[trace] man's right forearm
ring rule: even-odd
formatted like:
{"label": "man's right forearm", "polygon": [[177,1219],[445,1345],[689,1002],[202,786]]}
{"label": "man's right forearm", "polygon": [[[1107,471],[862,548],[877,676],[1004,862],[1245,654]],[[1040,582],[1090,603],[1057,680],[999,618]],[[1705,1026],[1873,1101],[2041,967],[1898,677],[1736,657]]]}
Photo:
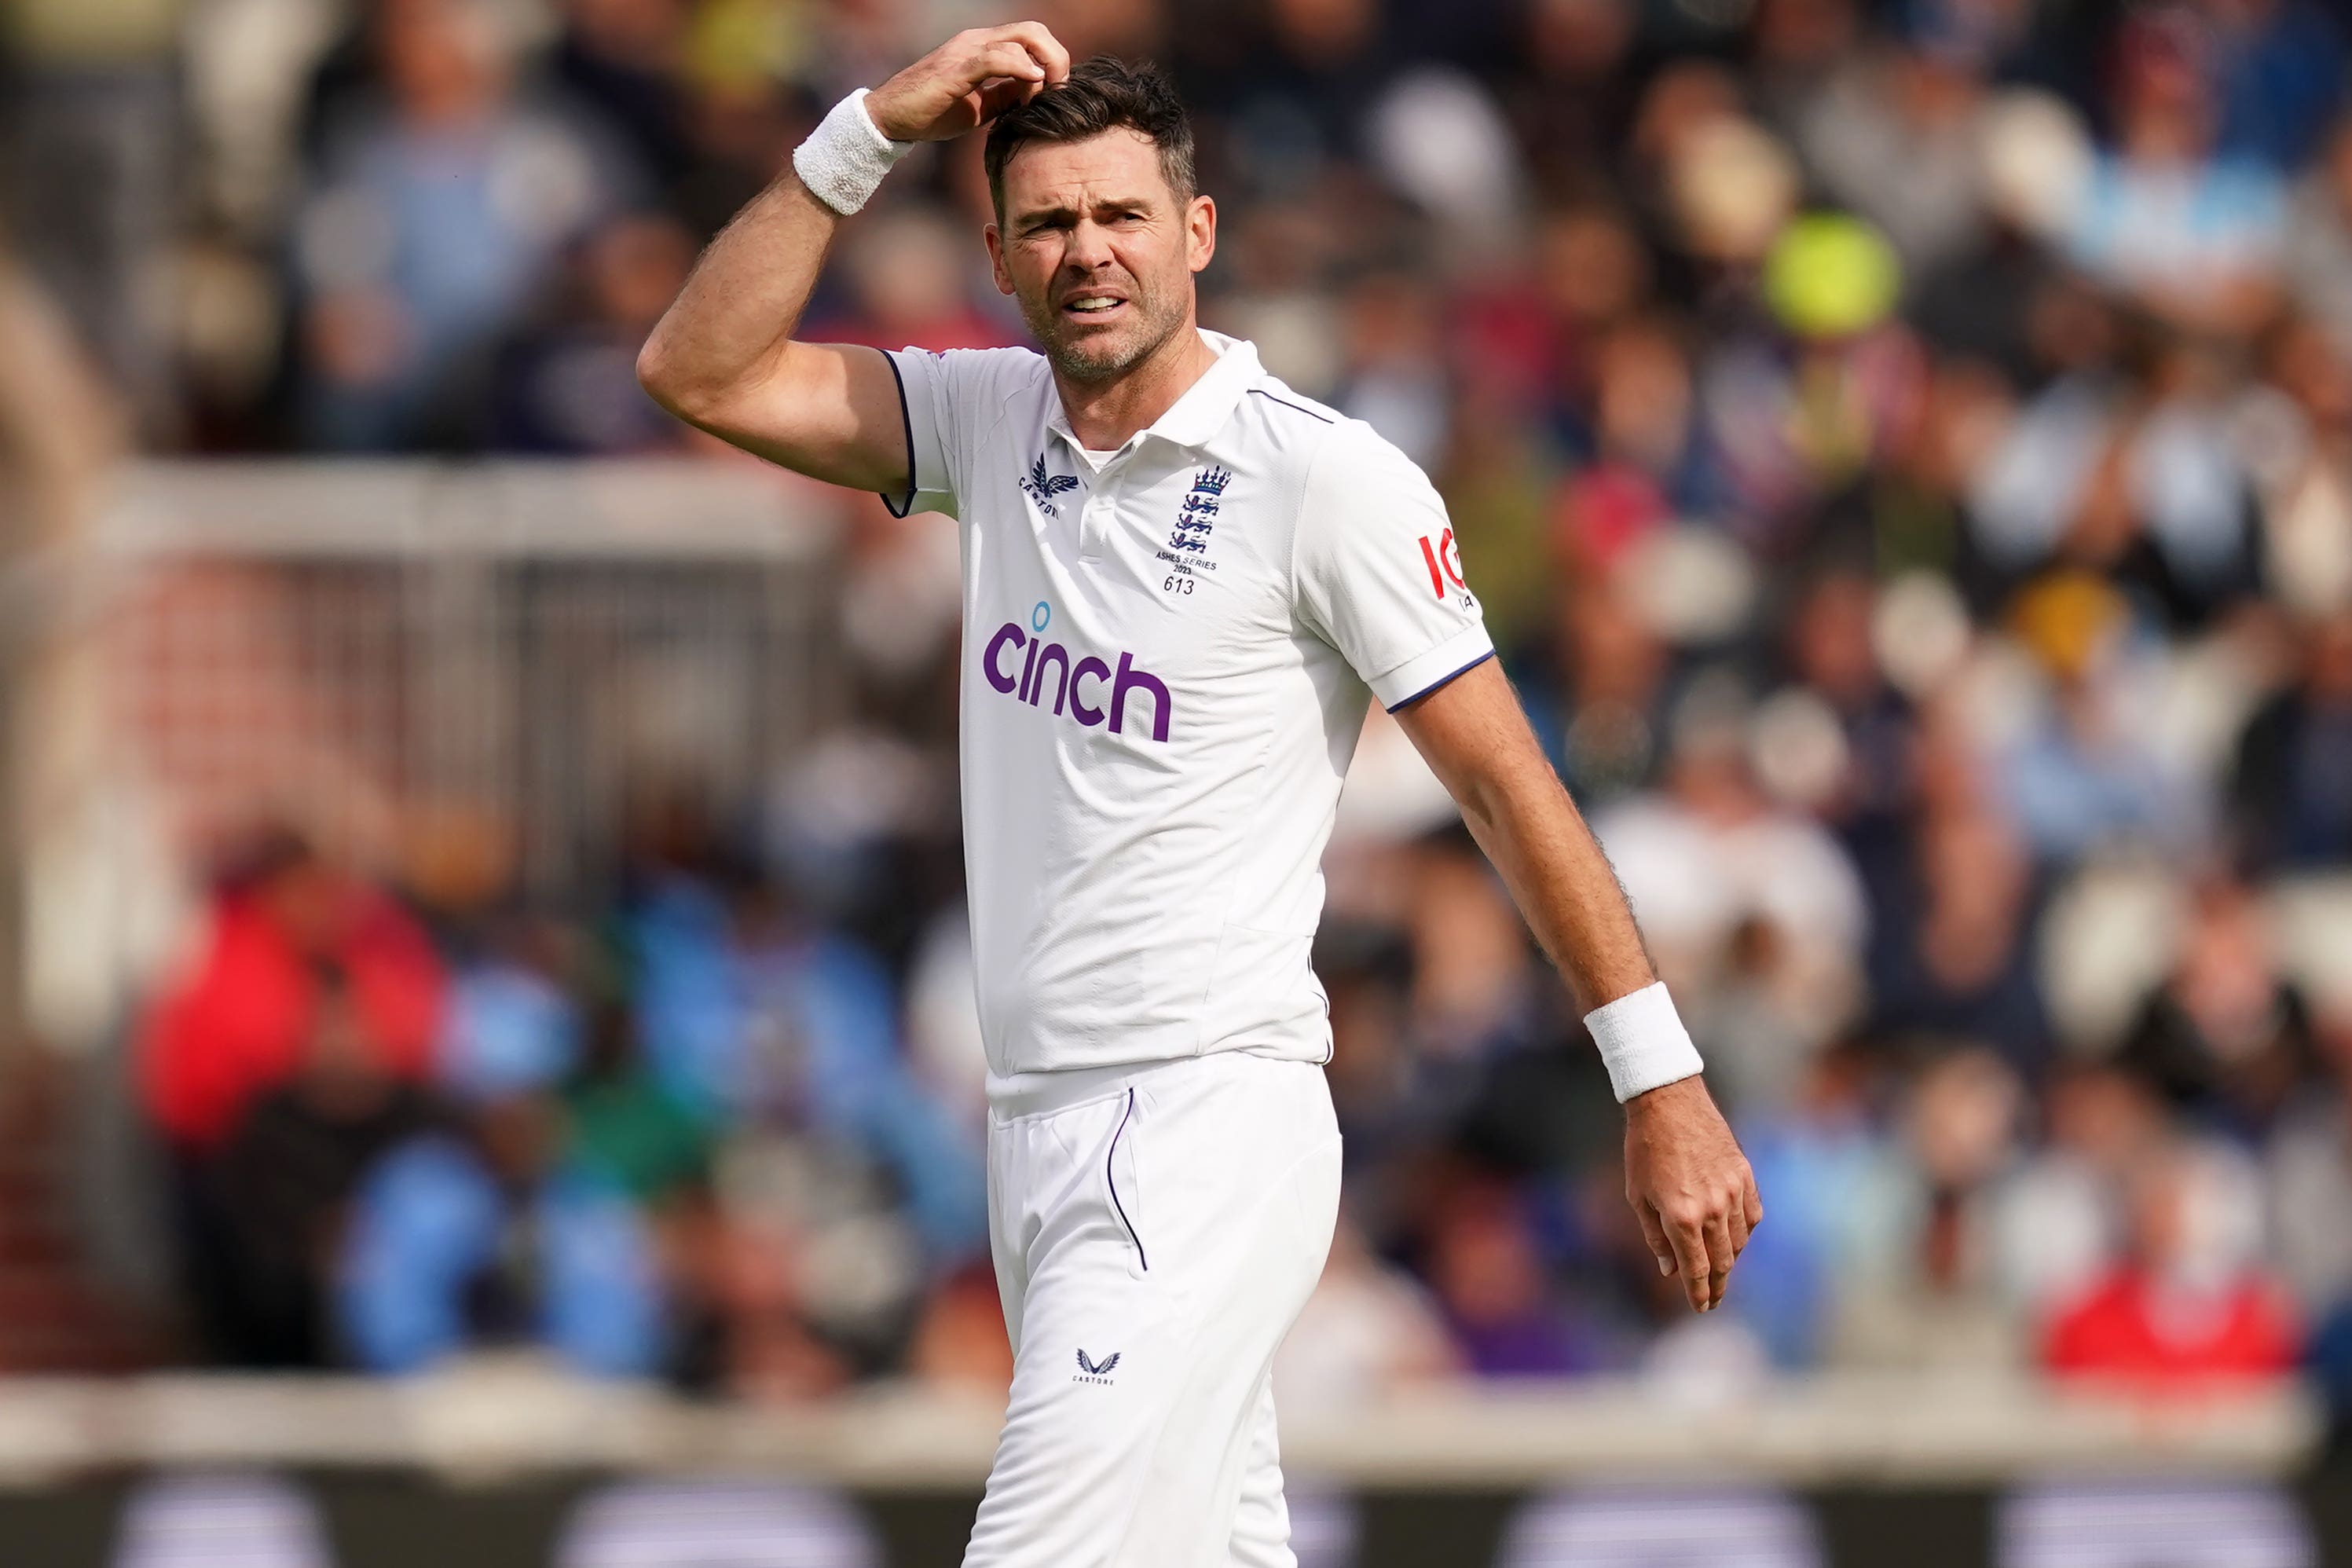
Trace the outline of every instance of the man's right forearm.
{"label": "man's right forearm", "polygon": [[841,218],[812,195],[797,173],[788,166],[774,183],[745,206],[707,248],[683,288],[640,352],[636,371],[647,392],[677,416],[705,426],[722,416],[728,401],[778,374]]}
{"label": "man's right forearm", "polygon": [[795,343],[793,337],[841,218],[862,208],[900,156],[916,143],[961,135],[1069,74],[1067,53],[1045,28],[1028,22],[959,34],[869,93],[862,89],[841,100],[795,152],[791,167],[743,209],[709,247],[637,356],[638,377],[647,392],[674,415],[741,448],[814,479],[854,489],[904,495],[913,488],[910,426],[896,371],[882,352],[860,346]]}

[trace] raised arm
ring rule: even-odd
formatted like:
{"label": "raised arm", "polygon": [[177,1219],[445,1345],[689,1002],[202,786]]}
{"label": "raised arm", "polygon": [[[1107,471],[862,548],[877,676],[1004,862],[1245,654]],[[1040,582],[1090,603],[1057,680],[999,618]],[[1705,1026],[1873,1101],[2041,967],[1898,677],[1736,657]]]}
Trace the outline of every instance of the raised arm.
{"label": "raised arm", "polygon": [[[637,357],[637,374],[647,393],[677,417],[772,461],[827,482],[881,492],[905,489],[908,457],[898,388],[883,354],[867,347],[799,342],[793,336],[843,216],[789,167],[714,238]],[[1042,25],[1021,23],[961,33],[856,103],[842,105],[816,137],[868,135],[872,145],[848,152],[884,161],[916,141],[952,140],[1068,75],[1068,54]],[[829,187],[827,195],[854,211],[861,197]]]}
{"label": "raised arm", "polygon": [[[1541,752],[1507,679],[1491,658],[1397,711],[1401,724],[1461,807],[1469,829],[1501,875],[1543,948],[1570,984],[1596,1034],[1631,1037],[1601,1040],[1604,1051],[1658,1052],[1659,1067],[1612,1061],[1612,1079],[1636,1089],[1626,1100],[1626,1194],[1663,1271],[1679,1271],[1693,1308],[1704,1311],[1721,1302],[1734,1262],[1763,1212],[1749,1166],[1709,1096],[1656,980],[1622,891],[1605,857]],[[1678,1068],[1669,1047],[1686,1056]],[[1641,1086],[1677,1071],[1688,1074]]]}

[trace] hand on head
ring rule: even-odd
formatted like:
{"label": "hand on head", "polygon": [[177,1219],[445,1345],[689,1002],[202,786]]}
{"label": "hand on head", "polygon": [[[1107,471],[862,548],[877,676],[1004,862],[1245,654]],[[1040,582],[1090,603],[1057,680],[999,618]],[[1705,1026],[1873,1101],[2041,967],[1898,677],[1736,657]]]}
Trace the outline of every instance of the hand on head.
{"label": "hand on head", "polygon": [[1068,52],[1043,24],[1024,22],[961,32],[896,75],[867,97],[866,106],[877,127],[892,141],[950,141],[985,124],[1007,110],[1034,98],[1040,90],[1067,79],[1072,66]]}

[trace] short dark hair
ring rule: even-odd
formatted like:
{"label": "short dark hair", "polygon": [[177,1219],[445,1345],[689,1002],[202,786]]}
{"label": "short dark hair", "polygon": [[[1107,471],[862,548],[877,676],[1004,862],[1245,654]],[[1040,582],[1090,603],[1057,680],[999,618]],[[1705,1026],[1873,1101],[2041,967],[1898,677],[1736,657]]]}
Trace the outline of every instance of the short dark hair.
{"label": "short dark hair", "polygon": [[1187,112],[1168,75],[1150,61],[1130,63],[1111,56],[1097,56],[1076,66],[1066,81],[1003,113],[991,125],[985,144],[984,163],[993,205],[1001,219],[1003,209],[1003,172],[1015,153],[1033,142],[1074,142],[1124,127],[1140,133],[1156,146],[1163,179],[1181,202],[1197,194],[1193,135]]}

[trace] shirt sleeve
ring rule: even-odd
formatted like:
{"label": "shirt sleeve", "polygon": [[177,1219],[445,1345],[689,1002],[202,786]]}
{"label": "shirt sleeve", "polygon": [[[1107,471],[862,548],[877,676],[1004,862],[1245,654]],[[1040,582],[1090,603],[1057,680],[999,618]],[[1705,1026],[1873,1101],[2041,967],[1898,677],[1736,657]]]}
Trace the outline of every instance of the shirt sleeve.
{"label": "shirt sleeve", "polygon": [[952,362],[964,354],[908,348],[884,353],[898,384],[908,456],[909,484],[904,491],[881,497],[893,516],[904,517],[916,510],[940,511],[952,517],[958,515],[958,502],[950,453],[953,450],[955,393],[959,368]]}
{"label": "shirt sleeve", "polygon": [[1337,426],[1312,459],[1305,482],[1293,556],[1300,612],[1309,626],[1344,657],[1381,703],[1391,711],[1406,705],[1494,655],[1479,604],[1465,581],[1456,542],[1442,500],[1420,468],[1367,426],[1351,422]]}

